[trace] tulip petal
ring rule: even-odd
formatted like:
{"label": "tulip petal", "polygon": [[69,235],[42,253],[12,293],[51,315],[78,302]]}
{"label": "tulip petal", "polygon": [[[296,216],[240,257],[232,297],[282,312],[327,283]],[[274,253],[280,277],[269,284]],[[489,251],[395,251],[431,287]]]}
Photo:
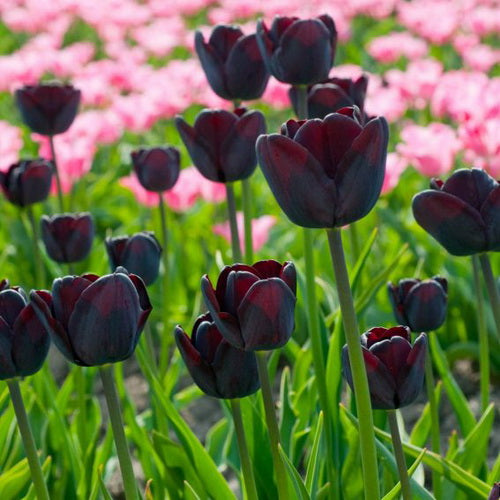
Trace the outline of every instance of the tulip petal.
{"label": "tulip petal", "polygon": [[304,147],[289,138],[275,134],[259,137],[257,144],[257,154],[261,168],[271,189],[281,208],[292,222],[303,227],[333,227],[336,198],[336,189],[334,181],[328,177],[320,164]]}
{"label": "tulip petal", "polygon": [[10,328],[12,328],[17,318],[22,310],[25,306],[26,302],[23,296],[17,291],[13,289],[8,289],[0,292],[0,317],[7,323]]}
{"label": "tulip petal", "polygon": [[486,226],[487,249],[491,251],[500,251],[500,186],[495,187],[486,199],[481,209],[481,214]]}
{"label": "tulip petal", "polygon": [[91,281],[82,277],[74,276],[67,276],[63,278],[59,278],[54,281],[52,297],[55,318],[60,322],[64,329],[68,329],[70,318],[76,303],[84,290],[91,285]]}
{"label": "tulip petal", "polygon": [[427,336],[423,332],[417,339],[414,344],[406,361],[405,369],[401,371],[397,379],[397,390],[399,402],[399,406],[403,407],[408,405],[415,401],[419,394],[423,384],[425,371],[424,367],[425,363],[425,358],[428,354],[427,343]]}
{"label": "tulip petal", "polygon": [[471,255],[485,250],[487,246],[485,225],[478,211],[455,196],[441,191],[427,190],[416,195],[412,202],[413,214],[418,224],[423,228],[450,253],[457,256]]}
{"label": "tulip petal", "polygon": [[228,274],[224,304],[224,310],[234,316],[236,316],[238,307],[251,286],[260,279],[253,273],[245,271],[232,271]]}
{"label": "tulip petal", "polygon": [[[253,267],[243,264],[234,264],[230,266],[225,266],[219,274],[215,290],[216,299],[221,306],[224,304],[226,293],[227,280],[230,273],[234,271],[237,272],[241,271],[245,271],[250,273],[254,273]],[[210,282],[207,276],[208,281]],[[202,287],[203,289],[203,282]]]}
{"label": "tulip petal", "polygon": [[197,321],[193,329],[193,333],[191,341],[192,345],[197,349],[203,359],[209,364],[213,363],[218,346],[224,339],[213,322],[209,321],[203,321],[199,322]]}
{"label": "tulip petal", "polygon": [[394,314],[398,323],[403,324],[407,324],[408,322],[405,313],[403,305],[400,300],[399,286],[388,283],[388,293],[390,302],[393,309]]}
{"label": "tulip petal", "polygon": [[23,205],[27,205],[43,201],[48,197],[52,183],[52,164],[41,161],[40,163],[32,162],[30,167],[22,173],[22,191]]}
{"label": "tulip petal", "polygon": [[433,280],[425,280],[411,288],[407,295],[404,303],[404,307],[411,329],[415,332],[435,330],[443,324],[446,316],[447,296],[441,285],[437,282]]}
{"label": "tulip petal", "polygon": [[13,335],[11,329],[0,315],[0,380],[5,380],[16,376],[16,368],[12,356],[12,340]]}
{"label": "tulip petal", "polygon": [[405,365],[408,356],[411,350],[411,344],[404,338],[398,336],[394,336],[389,339],[383,340],[372,345],[369,350],[375,356],[385,365],[396,381],[398,375]]}
{"label": "tulip petal", "polygon": [[137,327],[137,333],[135,343],[137,344],[140,338],[140,334],[143,330],[146,322],[153,308],[148,295],[145,284],[142,279],[138,276],[134,274],[127,275],[134,285],[139,297],[140,312],[139,321]]}
{"label": "tulip petal", "polygon": [[333,113],[342,108],[355,104],[351,97],[342,89],[337,85],[330,83],[324,84],[317,84],[313,86],[308,96],[308,101],[309,117],[324,119],[328,114]]}
{"label": "tulip petal", "polygon": [[131,273],[139,276],[143,280],[145,285],[150,285],[155,281],[159,273],[159,268],[161,249],[156,239],[152,236],[146,233],[139,233],[128,239],[121,258],[121,265]]}

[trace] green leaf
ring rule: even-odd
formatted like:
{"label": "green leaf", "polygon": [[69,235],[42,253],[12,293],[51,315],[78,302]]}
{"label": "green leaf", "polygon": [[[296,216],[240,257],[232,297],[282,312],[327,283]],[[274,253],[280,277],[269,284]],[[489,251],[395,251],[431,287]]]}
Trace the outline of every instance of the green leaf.
{"label": "green leaf", "polygon": [[280,417],[280,431],[281,445],[288,455],[291,453],[291,445],[292,433],[296,420],[296,416],[293,410],[290,400],[290,394],[291,390],[290,383],[290,370],[287,365],[282,372],[280,387],[280,399],[281,403],[280,408],[281,408]]}
{"label": "green leaf", "polygon": [[286,471],[287,469],[289,483],[291,483],[294,489],[295,493],[294,499],[295,498],[298,500],[310,500],[310,497],[302,479],[300,475],[292,463],[286,455],[280,445],[278,445],[279,449],[280,455],[285,465]]}
{"label": "green leaf", "polygon": [[[49,472],[52,461],[52,460],[51,456],[47,457],[42,465],[42,470],[46,484],[49,474]],[[32,483],[29,490],[24,500],[36,500],[37,498],[36,492],[33,484]]]}
{"label": "green leaf", "polygon": [[113,499],[106,487],[102,476],[104,467],[102,464],[98,469],[98,476],[100,491],[103,496],[105,500],[113,500]]}
{"label": "green leaf", "polygon": [[306,488],[312,498],[315,498],[320,463],[319,456],[319,452],[323,427],[323,412],[320,412],[316,425],[316,429],[307,465],[305,483]]}
{"label": "green leaf", "polygon": [[372,231],[361,251],[354,268],[351,273],[351,289],[354,297],[357,290],[361,274],[365,265],[367,258],[369,255],[378,233],[378,229],[376,226]]}
{"label": "green leaf", "polygon": [[184,499],[187,500],[201,500],[201,499],[193,488],[188,481],[184,481],[184,487],[185,485],[184,494]]}
{"label": "green leaf", "polygon": [[[409,437],[409,442],[417,446],[422,447],[427,441],[430,431],[431,427],[430,404],[426,403],[421,415],[413,427],[413,428]],[[438,408],[440,403],[442,390],[442,382],[438,381],[434,390],[434,394]]]}

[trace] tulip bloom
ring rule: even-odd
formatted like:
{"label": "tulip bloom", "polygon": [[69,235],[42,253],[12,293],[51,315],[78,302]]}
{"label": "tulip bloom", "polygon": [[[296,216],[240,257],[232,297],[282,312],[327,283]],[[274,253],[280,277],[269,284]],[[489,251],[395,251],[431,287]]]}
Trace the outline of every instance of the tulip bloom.
{"label": "tulip bloom", "polygon": [[344,108],[337,113],[330,114],[323,120],[316,119],[301,121],[290,120],[282,126],[281,134],[272,134],[259,137],[257,144],[257,154],[260,165],[270,187],[281,208],[292,222],[300,226],[314,228],[330,228],[343,226],[362,218],[372,209],[380,194],[384,178],[388,139],[388,126],[385,118],[379,117],[370,120],[364,127],[359,122],[357,108]]}
{"label": "tulip bloom", "polygon": [[451,255],[462,256],[471,255],[488,251],[500,251],[500,184],[484,171],[479,169],[462,169],[455,172],[446,182],[436,179],[431,180],[431,189],[421,192],[414,197],[412,202],[413,214],[418,224],[423,228],[447,250]]}
{"label": "tulip bloom", "polygon": [[195,37],[195,48],[208,81],[213,91],[223,99],[232,100],[252,100],[261,97],[267,85],[269,75],[259,50],[255,34],[244,36],[243,32],[236,26],[224,25],[216,25],[207,43],[201,32],[197,31]]}
{"label": "tulip bloom", "polygon": [[90,213],[77,213],[73,214],[57,214],[51,217],[46,216],[42,216],[41,221],[41,228],[42,238],[47,252],[51,259],[60,263],[71,263],[81,261],[87,257],[91,249],[94,237],[94,224]]}
{"label": "tulip bloom", "polygon": [[200,316],[196,321],[190,339],[179,325],[175,328],[176,343],[190,373],[197,385],[207,394],[214,397],[227,399],[244,397],[254,393],[259,389],[260,385],[255,354],[251,352],[247,352],[234,347],[222,336],[209,313]]}
{"label": "tulip bloom", "polygon": [[111,271],[113,271],[118,267],[124,267],[128,271],[140,277],[146,285],[152,284],[158,276],[162,249],[158,241],[152,232],[140,232],[129,237],[123,236],[112,238],[106,238],[105,243],[111,266]]}
{"label": "tulip bloom", "polygon": [[500,482],[496,482],[493,486],[490,492],[487,500],[500,500]]}
{"label": "tulip bloom", "polygon": [[[424,378],[424,367],[427,350],[427,337],[424,332],[418,337],[413,346],[410,343],[410,329],[402,325],[387,329],[380,327],[372,328],[361,336],[362,351],[366,368],[372,405],[373,409],[397,409],[411,404],[417,397],[422,387]],[[347,346],[343,347],[342,355],[343,373],[349,385],[353,390],[353,383]]]}
{"label": "tulip bloom", "polygon": [[244,179],[250,176],[255,169],[257,162],[255,151],[255,144],[259,135],[265,133],[266,129],[264,117],[259,111],[248,111],[244,108],[239,108],[232,112],[221,110],[203,110],[197,117],[193,127],[189,126],[181,117],[176,117],[175,122],[179,133],[189,153],[194,164],[203,176],[212,181],[219,182],[230,182]]}
{"label": "tulip bloom", "polygon": [[180,154],[177,148],[173,147],[156,147],[148,149],[140,149],[132,152],[131,155],[134,170],[140,183],[146,190],[154,192],[162,192],[170,189],[174,186],[178,179],[180,171]]}
{"label": "tulip bloom", "polygon": [[311,85],[327,79],[334,60],[337,38],[337,34],[334,22],[330,16],[323,15],[313,19],[301,20],[296,17],[275,17],[269,30],[262,20],[257,23],[257,40],[261,53],[269,72],[279,81],[295,85]]}
{"label": "tulip bloom", "polygon": [[101,277],[91,274],[79,276],[68,276],[54,280],[52,294],[46,291],[32,291],[30,297],[39,318],[48,328],[55,345],[69,361],[82,366],[94,366],[123,361],[132,355],[139,340],[141,332],[152,309],[144,283],[139,277],[119,268],[114,273]]}
{"label": "tulip bloom", "polygon": [[41,159],[23,160],[10,166],[6,172],[0,172],[0,185],[7,199],[12,203],[21,207],[44,201],[48,196],[51,188],[53,169],[53,164],[49,161]]}
{"label": "tulip bloom", "polygon": [[398,285],[388,284],[389,297],[391,302],[396,319],[400,324],[408,326],[413,332],[430,331],[439,328],[444,322],[446,316],[447,304],[447,279],[437,276],[434,278],[422,281],[417,279],[401,279]]}
{"label": "tulip bloom", "polygon": [[17,105],[21,113],[23,121],[30,127],[32,131],[45,136],[52,136],[66,132],[73,122],[77,113],[81,97],[81,91],[76,89],[71,85],[65,85],[57,83],[52,83],[48,84],[40,84],[32,86],[25,86],[15,91],[15,97]]}
{"label": "tulip bloom", "polygon": [[202,292],[208,309],[220,333],[229,343],[238,348],[249,351],[276,349],[284,345],[289,339],[294,328],[294,311],[296,299],[296,272],[293,263],[286,261],[283,265],[273,260],[259,261],[252,266],[240,264],[225,267],[220,273],[215,290],[206,274],[202,279]]}
{"label": "tulip bloom", "polygon": [[50,338],[47,330],[37,317],[32,305],[27,303],[27,298],[23,289],[16,287],[10,288],[7,280],[3,280],[0,284],[0,381],[16,377],[22,377],[34,374],[41,368],[47,355],[50,343]]}

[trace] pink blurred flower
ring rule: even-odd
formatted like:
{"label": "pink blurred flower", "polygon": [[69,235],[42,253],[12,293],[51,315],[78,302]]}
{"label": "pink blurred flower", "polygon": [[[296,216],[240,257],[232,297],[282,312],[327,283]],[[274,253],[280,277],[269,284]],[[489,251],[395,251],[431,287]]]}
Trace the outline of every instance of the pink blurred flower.
{"label": "pink blurred flower", "polygon": [[277,109],[285,109],[290,107],[290,100],[288,96],[288,92],[289,86],[271,77],[263,95],[261,99],[272,106]]}
{"label": "pink blurred flower", "polygon": [[397,61],[401,57],[405,57],[410,60],[418,59],[423,57],[427,54],[428,48],[426,42],[413,36],[407,32],[396,32],[375,38],[368,44],[368,51],[371,56],[379,62],[390,63]]}
{"label": "pink blurred flower", "polygon": [[21,133],[20,129],[4,121],[0,120],[0,170],[2,171],[7,169],[12,164],[18,161],[19,157],[19,152],[23,145]]}
{"label": "pink blurred flower", "polygon": [[500,30],[500,6],[497,1],[490,6],[482,6],[476,5],[474,9],[471,10],[466,19],[466,24],[467,28],[477,35],[480,36],[484,36],[490,34],[497,34]]}
{"label": "pink blurred flower", "polygon": [[397,153],[393,152],[387,154],[386,169],[382,190],[382,194],[385,194],[389,192],[397,186],[400,177],[408,165],[407,161],[403,158]]}
{"label": "pink blurred flower", "polygon": [[365,107],[366,112],[370,115],[375,115],[384,116],[390,122],[396,121],[403,116],[407,109],[407,103],[398,88],[383,84],[379,77],[369,76],[369,81]]}
{"label": "pink blurred flower", "polygon": [[[276,220],[275,216],[265,215],[252,220],[252,246],[254,251],[258,252],[264,245],[268,241],[270,229],[276,224]],[[220,235],[230,243],[231,241],[231,235],[229,223],[230,222],[226,221],[224,223],[218,224],[213,227],[214,234]],[[243,213],[239,212],[236,215],[241,250],[244,254],[245,237],[244,234],[244,220]]]}
{"label": "pink blurred flower", "polygon": [[131,174],[128,176],[124,177],[119,180],[119,184],[124,187],[130,190],[134,195],[139,203],[145,206],[149,207],[153,207],[158,205],[159,200],[158,193],[145,190],[139,182],[135,174]]}
{"label": "pink blurred flower", "polygon": [[400,134],[403,142],[397,145],[396,150],[407,162],[411,164],[422,174],[430,177],[444,174],[451,170],[453,166],[456,153],[460,150],[460,143],[453,128],[441,123],[432,123],[426,126],[420,126],[412,124],[405,125]]}
{"label": "pink blurred flower", "polygon": [[186,33],[186,28],[183,19],[179,16],[171,16],[167,18],[161,18],[154,20],[151,24],[135,28],[132,33],[132,37],[145,49],[156,56],[166,56],[176,47],[184,44]]}
{"label": "pink blurred flower", "polygon": [[494,66],[500,63],[500,50],[492,48],[491,46],[484,44],[478,44],[474,46],[466,49],[462,53],[462,58],[465,64],[473,70],[487,72]]}

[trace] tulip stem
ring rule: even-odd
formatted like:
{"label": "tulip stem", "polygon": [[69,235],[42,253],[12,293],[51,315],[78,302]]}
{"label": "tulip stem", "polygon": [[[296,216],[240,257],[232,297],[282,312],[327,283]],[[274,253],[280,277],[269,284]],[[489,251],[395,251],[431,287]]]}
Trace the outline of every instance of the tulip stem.
{"label": "tulip stem", "polygon": [[253,252],[252,229],[252,196],[250,180],[249,178],[242,180],[242,197],[244,221],[244,236],[245,258],[245,262],[250,265],[253,261]]}
{"label": "tulip stem", "polygon": [[473,255],[472,257],[474,280],[476,292],[477,316],[479,344],[480,382],[481,411],[484,412],[489,404],[489,374],[490,370],[489,355],[489,344],[488,333],[485,318],[485,313],[483,292],[481,284],[480,273],[480,263],[477,255]]}
{"label": "tulip stem", "polygon": [[168,301],[169,289],[169,263],[168,240],[167,217],[167,212],[163,197],[163,193],[159,193],[159,202],[158,206],[160,215],[162,238],[162,254],[164,271],[163,276],[163,333],[167,332],[168,313],[169,299]]}
{"label": "tulip stem", "polygon": [[241,411],[241,407],[239,399],[230,399],[230,402],[234,425],[238,443],[239,452],[247,500],[258,500],[258,495],[255,482],[255,479],[247,445]]}
{"label": "tulip stem", "polygon": [[62,214],[64,211],[64,207],[62,187],[59,172],[57,163],[55,147],[54,142],[54,136],[50,135],[49,137],[49,141],[52,159],[54,167],[54,172],[56,180],[56,186],[57,188],[59,207]]}
{"label": "tulip stem", "polygon": [[242,262],[242,258],[239,237],[236,214],[236,205],[235,200],[234,189],[232,183],[225,183],[226,189],[227,207],[229,224],[230,226],[231,240],[233,262]]}
{"label": "tulip stem", "polygon": [[287,476],[284,464],[279,452],[280,436],[274,405],[270,381],[268,371],[266,356],[265,352],[256,352],[258,372],[261,385],[262,394],[264,405],[266,422],[270,439],[272,456],[275,469],[279,500],[289,500],[288,491]]}
{"label": "tulip stem", "polygon": [[297,96],[297,117],[299,120],[303,120],[307,119],[309,115],[308,112],[307,88],[306,85],[296,85],[295,88]]}
{"label": "tulip stem", "polygon": [[126,500],[138,500],[138,491],[133,469],[130,455],[125,436],[119,399],[114,378],[113,369],[113,365],[104,365],[99,368],[111,424],[122,476]]}
{"label": "tulip stem", "polygon": [[365,498],[373,500],[380,498],[379,480],[372,409],[366,369],[362,352],[356,316],[343,249],[341,232],[339,228],[327,229],[327,232],[336,284],[342,317],[346,339],[353,381],[355,398],[358,415],[358,428],[360,439],[360,447],[362,462],[364,484],[369,486],[365,491]]}
{"label": "tulip stem", "polygon": [[6,381],[8,386],[11,398],[14,408],[19,428],[23,442],[29,466],[34,487],[38,500],[49,500],[49,496],[42,469],[39,461],[35,443],[31,428],[23,401],[18,381],[15,377]]}
{"label": "tulip stem", "polygon": [[[440,436],[439,413],[438,405],[435,395],[435,384],[433,372],[431,352],[429,345],[425,361],[425,378],[426,388],[429,404],[431,424],[431,443],[432,451],[438,455],[441,453],[440,448]],[[433,470],[432,473],[432,484],[434,496],[436,500],[440,500],[442,497],[442,488],[441,475]]]}
{"label": "tulip stem", "polygon": [[35,266],[36,279],[37,287],[43,288],[45,281],[45,275],[39,245],[39,235],[38,228],[31,205],[26,206],[26,212],[28,217],[32,232],[32,239],[34,256]]}
{"label": "tulip stem", "polygon": [[491,264],[488,255],[485,253],[479,255],[479,259],[485,281],[494,317],[496,325],[497,333],[500,339],[500,295],[496,281],[492,271]]}
{"label": "tulip stem", "polygon": [[86,404],[86,384],[84,368],[80,366],[74,366],[74,371],[73,375],[78,399],[78,405],[79,409],[77,425],[79,438],[83,456],[85,456],[85,448],[88,444],[86,434],[87,417]]}
{"label": "tulip stem", "polygon": [[394,452],[399,473],[403,500],[412,500],[410,483],[405,459],[396,415],[396,410],[387,410],[387,414],[390,428]]}

